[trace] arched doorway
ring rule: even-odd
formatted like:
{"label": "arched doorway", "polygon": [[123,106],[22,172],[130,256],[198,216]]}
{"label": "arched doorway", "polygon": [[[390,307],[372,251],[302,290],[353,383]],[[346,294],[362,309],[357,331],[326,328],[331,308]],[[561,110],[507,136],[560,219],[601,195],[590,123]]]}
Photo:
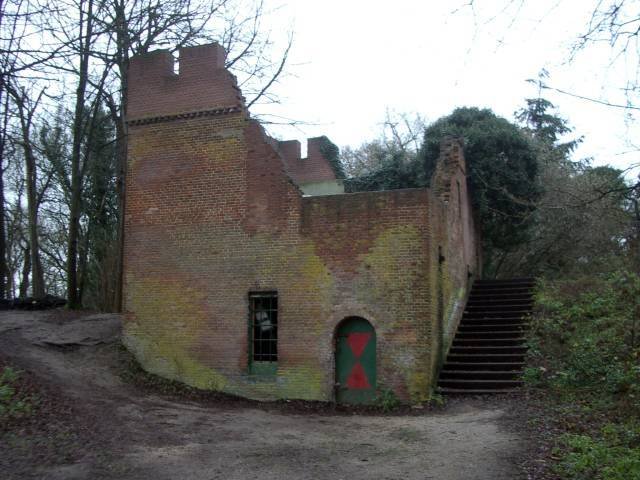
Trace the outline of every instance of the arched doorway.
{"label": "arched doorway", "polygon": [[376,391],[376,336],[374,327],[365,319],[358,317],[349,317],[342,321],[336,330],[335,343],[335,355],[336,401],[341,403],[360,404],[372,403],[375,399]]}

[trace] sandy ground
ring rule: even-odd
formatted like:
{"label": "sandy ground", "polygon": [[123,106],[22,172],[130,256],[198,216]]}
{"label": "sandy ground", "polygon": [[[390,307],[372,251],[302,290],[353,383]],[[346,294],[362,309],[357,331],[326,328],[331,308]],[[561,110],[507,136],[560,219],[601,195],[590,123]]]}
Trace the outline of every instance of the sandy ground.
{"label": "sandy ground", "polygon": [[253,402],[235,406],[169,400],[124,383],[116,373],[117,351],[112,344],[118,341],[121,320],[115,315],[73,315],[51,312],[11,312],[0,312],[0,353],[18,367],[28,370],[74,405],[76,421],[84,426],[84,443],[71,462],[58,461],[26,464],[8,458],[16,449],[0,447],[0,462],[9,478],[72,479],[192,479],[196,480],[239,479],[386,479],[493,480],[526,478],[517,465],[528,443],[517,432],[517,422],[507,414],[503,400],[456,400],[439,412],[428,411],[413,415],[383,415],[312,413],[280,411]]}

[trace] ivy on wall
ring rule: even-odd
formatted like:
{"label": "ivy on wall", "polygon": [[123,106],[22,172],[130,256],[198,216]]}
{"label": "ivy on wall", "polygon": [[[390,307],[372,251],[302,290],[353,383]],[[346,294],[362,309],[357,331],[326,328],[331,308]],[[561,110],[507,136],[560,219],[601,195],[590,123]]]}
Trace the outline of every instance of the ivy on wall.
{"label": "ivy on wall", "polygon": [[335,174],[337,179],[344,179],[346,175],[339,157],[339,148],[325,136],[319,137],[320,141],[320,151],[323,156],[328,160]]}

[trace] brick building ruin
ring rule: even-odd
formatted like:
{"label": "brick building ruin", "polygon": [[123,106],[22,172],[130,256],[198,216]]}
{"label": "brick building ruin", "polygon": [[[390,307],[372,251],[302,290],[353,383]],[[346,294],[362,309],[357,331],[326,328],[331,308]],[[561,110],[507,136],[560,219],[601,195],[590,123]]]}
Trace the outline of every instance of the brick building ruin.
{"label": "brick building ruin", "polygon": [[439,365],[459,321],[472,277],[478,273],[477,237],[467,190],[464,158],[458,140],[445,139],[431,189],[412,189],[346,194],[315,139],[309,140],[308,159],[300,159],[300,145],[297,141],[279,142],[268,137],[258,122],[250,118],[234,77],[224,68],[225,51],[216,44],[181,49],[178,75],[174,73],[174,61],[169,51],[158,51],[132,59],[130,66],[128,120],[129,129],[124,264],[124,341],[146,370],[191,385],[257,399],[301,399],[326,401],[371,402],[380,389],[390,389],[403,401],[418,402],[428,399]]}

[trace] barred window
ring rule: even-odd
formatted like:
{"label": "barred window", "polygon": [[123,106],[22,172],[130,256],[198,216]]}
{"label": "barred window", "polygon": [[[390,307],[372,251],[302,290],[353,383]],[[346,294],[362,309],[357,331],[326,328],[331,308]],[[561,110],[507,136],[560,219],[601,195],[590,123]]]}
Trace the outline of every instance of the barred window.
{"label": "barred window", "polygon": [[260,293],[249,293],[249,300],[250,311],[251,355],[250,357],[253,362],[277,362],[277,333],[278,311],[278,300],[277,293],[273,292],[262,292]]}

